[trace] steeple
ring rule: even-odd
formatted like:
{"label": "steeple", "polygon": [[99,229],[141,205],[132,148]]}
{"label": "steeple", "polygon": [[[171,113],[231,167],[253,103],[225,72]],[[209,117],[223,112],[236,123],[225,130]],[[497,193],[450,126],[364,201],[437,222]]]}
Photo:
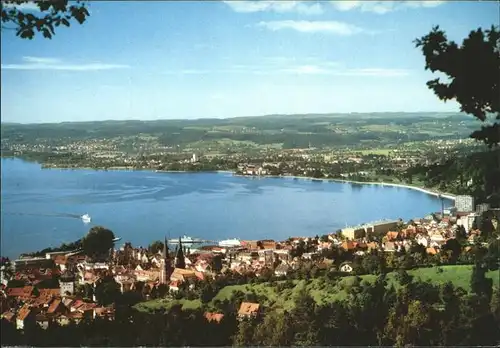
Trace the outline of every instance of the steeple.
{"label": "steeple", "polygon": [[180,236],[179,239],[179,246],[176,253],[175,262],[175,268],[180,268],[184,269],[185,267],[185,258],[182,243]]}
{"label": "steeple", "polygon": [[164,244],[163,251],[162,253],[163,259],[168,259],[169,257],[169,251],[168,244],[166,236],[165,235]]}

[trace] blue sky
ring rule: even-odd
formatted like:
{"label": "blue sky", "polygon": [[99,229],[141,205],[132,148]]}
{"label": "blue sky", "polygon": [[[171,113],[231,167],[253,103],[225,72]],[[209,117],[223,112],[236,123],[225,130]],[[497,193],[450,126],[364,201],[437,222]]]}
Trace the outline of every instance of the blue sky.
{"label": "blue sky", "polygon": [[18,39],[9,31],[2,32],[1,49],[1,122],[51,122],[119,119],[166,119],[246,116],[282,113],[369,112],[396,111],[458,111],[457,104],[440,102],[424,84],[432,75],[424,70],[424,58],[411,41],[427,33],[436,23],[447,32],[449,38],[460,41],[473,29],[498,25],[499,6],[496,2],[396,1],[325,1],[289,1],[117,2],[91,2],[90,9],[91,15],[83,25],[72,24],[70,28],[60,27],[52,41],[38,37],[31,41]]}

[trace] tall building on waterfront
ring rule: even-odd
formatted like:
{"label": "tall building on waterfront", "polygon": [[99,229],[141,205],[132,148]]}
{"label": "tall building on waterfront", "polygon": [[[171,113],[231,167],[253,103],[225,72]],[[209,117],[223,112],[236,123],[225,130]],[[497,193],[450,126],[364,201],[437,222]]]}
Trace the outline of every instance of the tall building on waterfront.
{"label": "tall building on waterfront", "polygon": [[474,199],[472,196],[468,195],[457,195],[455,201],[455,206],[458,212],[470,212],[474,211]]}

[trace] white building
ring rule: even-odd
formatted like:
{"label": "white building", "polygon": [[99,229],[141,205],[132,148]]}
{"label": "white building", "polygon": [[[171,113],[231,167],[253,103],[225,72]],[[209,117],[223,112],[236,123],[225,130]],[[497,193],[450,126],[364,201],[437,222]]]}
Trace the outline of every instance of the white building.
{"label": "white building", "polygon": [[463,226],[467,234],[469,233],[473,226],[474,222],[479,223],[479,218],[480,218],[479,214],[475,213],[471,213],[471,214],[464,216],[460,217],[457,221],[457,225],[462,226]]}
{"label": "white building", "polygon": [[455,202],[455,206],[458,212],[470,212],[474,211],[474,199],[472,196],[466,195],[458,195],[460,196],[456,196]]}

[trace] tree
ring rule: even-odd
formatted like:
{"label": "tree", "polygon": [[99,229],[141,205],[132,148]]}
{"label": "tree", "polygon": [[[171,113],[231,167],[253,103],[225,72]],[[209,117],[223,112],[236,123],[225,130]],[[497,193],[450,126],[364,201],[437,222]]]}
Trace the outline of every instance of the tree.
{"label": "tree", "polygon": [[455,237],[460,243],[464,243],[466,241],[467,237],[467,233],[464,226],[462,225],[458,225],[455,233]]}
{"label": "tree", "polygon": [[155,254],[163,250],[164,246],[164,243],[158,240],[154,242],[148,248],[151,253]]}
{"label": "tree", "polygon": [[487,269],[485,266],[480,263],[476,263],[473,268],[470,281],[471,291],[476,294],[480,296],[484,296],[490,300],[493,292],[492,279],[486,277],[486,273]]}
{"label": "tree", "polygon": [[488,250],[483,260],[487,263],[489,271],[490,270],[498,270],[500,266],[500,240],[496,239],[497,240],[494,240],[489,243]]}
{"label": "tree", "polygon": [[253,344],[253,338],[255,329],[255,325],[256,321],[252,319],[245,319],[240,321],[238,325],[238,329],[233,338],[233,345],[238,346],[248,346]]}
{"label": "tree", "polygon": [[450,253],[450,258],[449,262],[452,263],[456,263],[457,260],[460,255],[462,250],[462,246],[458,240],[454,238],[449,238],[445,243],[442,248],[442,251],[449,251]]}
{"label": "tree", "polygon": [[44,38],[51,39],[55,32],[54,27],[64,26],[69,27],[72,20],[76,20],[79,24],[83,24],[89,15],[86,5],[81,1],[77,1],[70,4],[68,0],[46,1],[2,1],[1,6],[2,30],[15,30],[17,36],[23,39],[33,39],[37,32],[42,34]]}
{"label": "tree", "polygon": [[96,258],[105,256],[113,246],[114,242],[113,241],[115,237],[112,231],[101,226],[95,226],[90,229],[88,234],[83,238],[82,242],[82,246],[85,254],[92,258]]}
{"label": "tree", "polygon": [[[499,82],[500,66],[500,33],[497,27],[492,26],[491,29],[483,31],[481,28],[471,31],[468,37],[462,41],[461,47],[452,41],[448,41],[445,33],[436,25],[429,34],[415,40],[416,47],[421,49],[426,61],[425,69],[434,72],[438,71],[447,75],[450,83],[442,83],[439,78],[427,82],[427,86],[442,100],[446,101],[455,99],[461,106],[461,111],[472,115],[483,122],[494,122],[472,133],[470,137],[484,142],[490,147],[497,146],[500,141],[500,86]],[[493,115],[494,120],[488,116]]]}
{"label": "tree", "polygon": [[212,271],[219,274],[222,269],[222,255],[218,254],[220,255],[216,255],[212,258],[210,263],[212,268]]}
{"label": "tree", "polygon": [[179,243],[178,247],[176,251],[175,262],[175,268],[180,268],[184,269],[186,265],[185,262],[185,257],[183,248],[180,236],[179,238]]}
{"label": "tree", "polygon": [[97,302],[101,305],[108,305],[114,303],[119,298],[120,292],[121,294],[119,284],[115,282],[115,280],[111,277],[107,277],[100,282],[96,287],[95,294]]}
{"label": "tree", "polygon": [[294,330],[294,345],[313,346],[318,344],[319,337],[319,329],[315,314],[316,306],[315,300],[307,293],[305,286],[299,289],[299,291],[295,299],[295,308],[291,311],[290,316]]}

